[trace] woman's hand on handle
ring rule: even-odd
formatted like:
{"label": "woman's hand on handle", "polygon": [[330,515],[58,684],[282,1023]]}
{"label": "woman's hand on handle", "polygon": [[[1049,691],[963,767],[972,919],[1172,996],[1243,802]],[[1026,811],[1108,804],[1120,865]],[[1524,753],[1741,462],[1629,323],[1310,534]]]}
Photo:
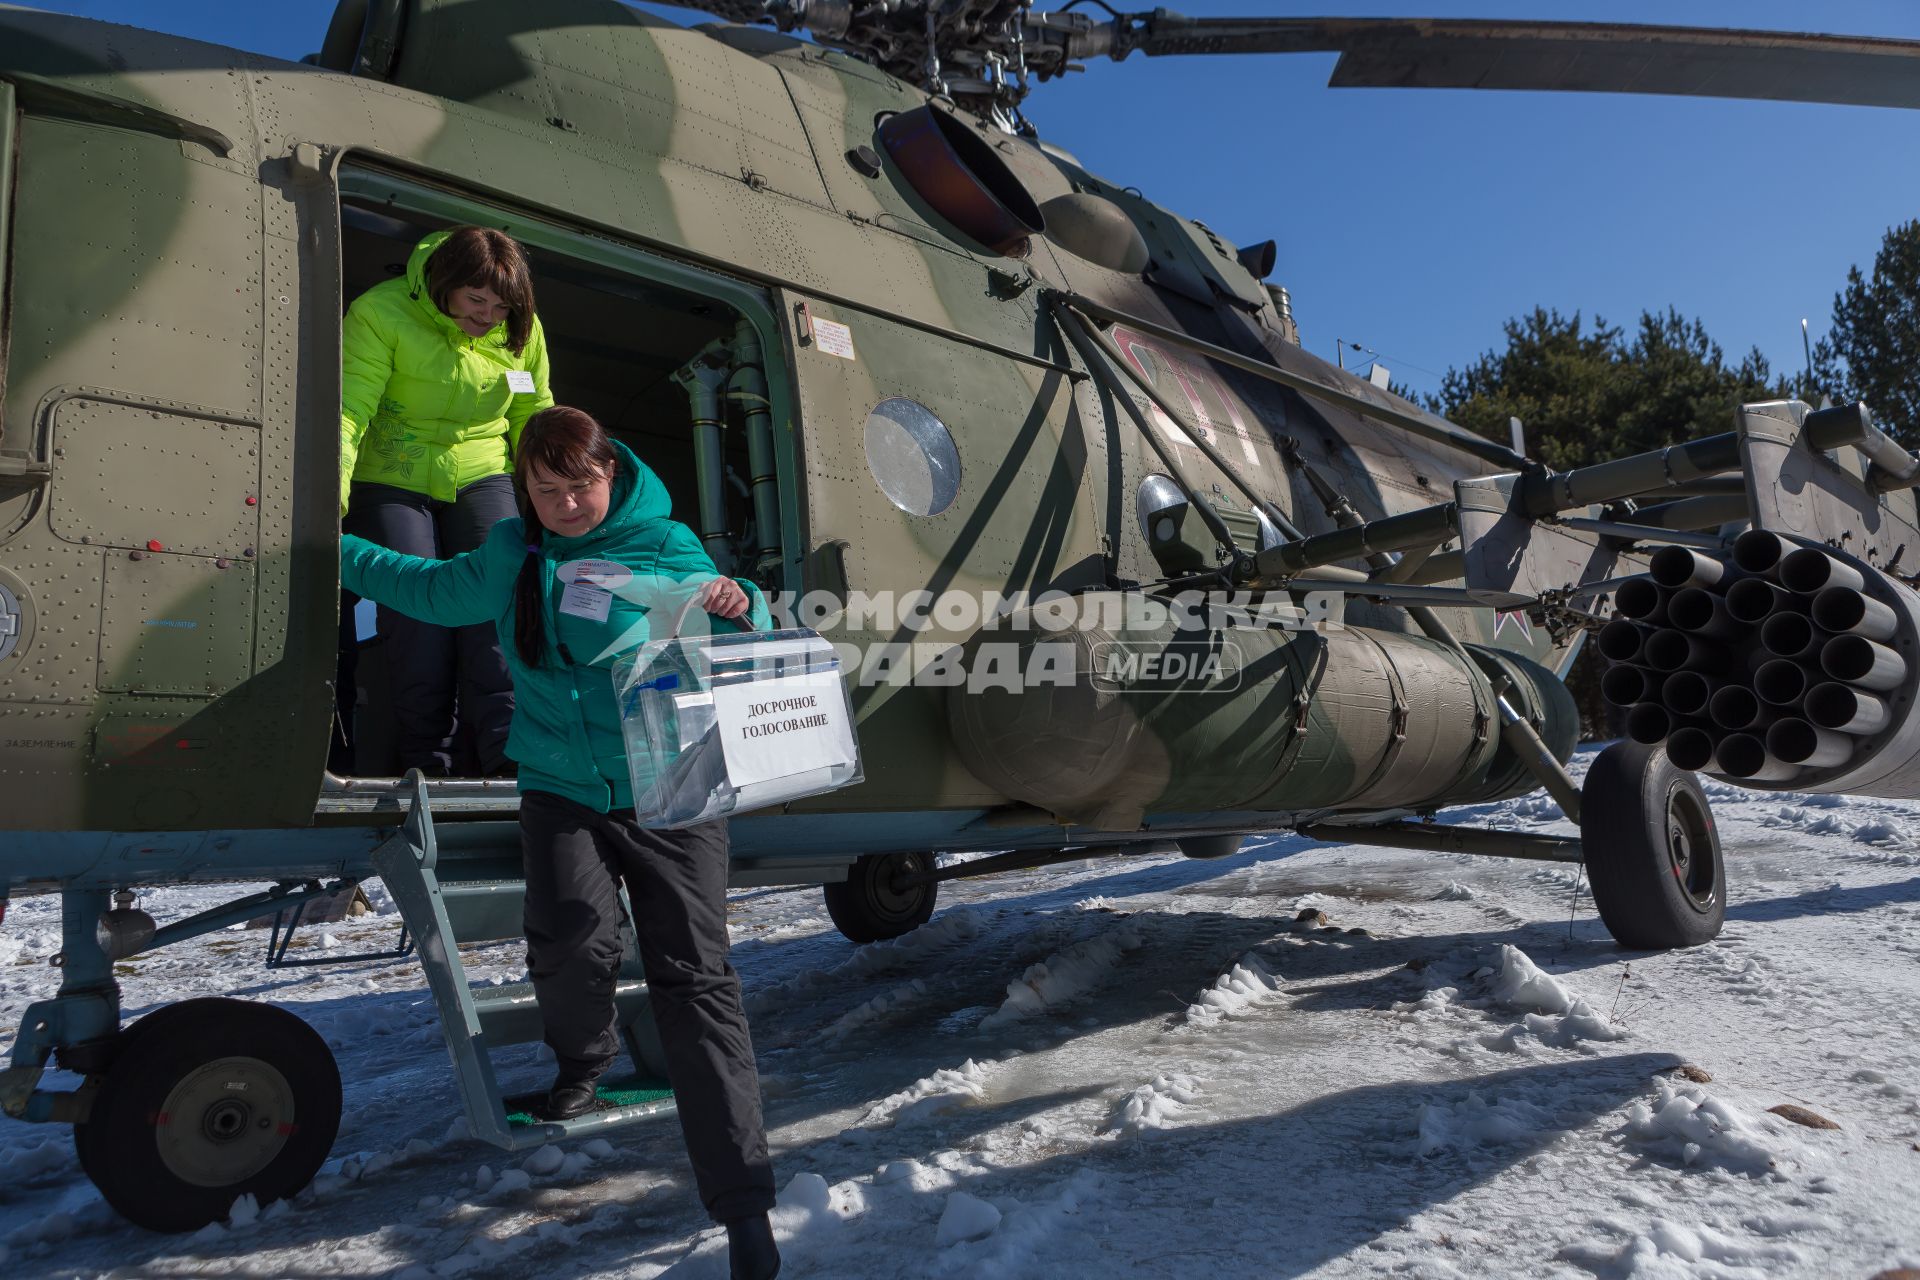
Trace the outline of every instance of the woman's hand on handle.
{"label": "woman's hand on handle", "polygon": [[750,607],[750,601],[745,591],[732,579],[723,577],[714,579],[703,586],[698,597],[701,607],[707,612],[724,619],[736,619],[746,614]]}

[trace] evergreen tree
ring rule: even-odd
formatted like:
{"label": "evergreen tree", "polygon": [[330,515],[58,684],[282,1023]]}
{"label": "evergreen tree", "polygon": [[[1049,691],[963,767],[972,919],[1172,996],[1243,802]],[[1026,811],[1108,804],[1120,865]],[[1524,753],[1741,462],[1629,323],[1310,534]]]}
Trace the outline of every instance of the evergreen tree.
{"label": "evergreen tree", "polygon": [[1741,403],[1780,398],[1789,392],[1756,349],[1732,366],[1698,320],[1687,320],[1674,311],[1643,313],[1630,340],[1624,331],[1597,318],[1589,328],[1577,312],[1568,318],[1556,310],[1538,309],[1505,325],[1507,348],[1487,352],[1467,368],[1450,371],[1432,405],[1437,412],[1490,438],[1506,441],[1509,417],[1518,417],[1525,426],[1529,453],[1557,469],[1567,469],[1732,429],[1734,409]]}
{"label": "evergreen tree", "polygon": [[1920,218],[1889,229],[1875,258],[1870,280],[1856,267],[1850,269],[1846,287],[1834,297],[1831,332],[1814,349],[1816,389],[1840,401],[1865,400],[1881,427],[1910,446],[1920,442]]}

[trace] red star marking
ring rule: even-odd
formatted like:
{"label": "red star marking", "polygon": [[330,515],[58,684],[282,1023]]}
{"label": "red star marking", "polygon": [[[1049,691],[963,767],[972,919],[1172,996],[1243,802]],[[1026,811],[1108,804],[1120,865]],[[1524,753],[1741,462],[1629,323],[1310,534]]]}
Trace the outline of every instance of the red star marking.
{"label": "red star marking", "polygon": [[1530,643],[1533,639],[1529,619],[1523,610],[1497,612],[1494,636],[1496,640],[1511,621],[1517,627],[1526,641]]}

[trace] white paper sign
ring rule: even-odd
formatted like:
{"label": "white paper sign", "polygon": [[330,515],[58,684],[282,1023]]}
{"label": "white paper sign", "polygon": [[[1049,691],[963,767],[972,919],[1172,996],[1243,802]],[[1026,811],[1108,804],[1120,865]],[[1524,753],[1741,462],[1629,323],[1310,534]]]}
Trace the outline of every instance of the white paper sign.
{"label": "white paper sign", "polygon": [[853,732],[841,676],[836,672],[813,673],[713,687],[712,694],[729,780],[735,788],[849,762],[854,758]]}
{"label": "white paper sign", "polygon": [[812,317],[811,326],[816,344],[822,352],[849,360],[855,360],[856,356],[850,327],[842,323]]}
{"label": "white paper sign", "polygon": [[515,394],[532,394],[536,392],[536,385],[531,372],[524,370],[508,370],[505,376],[510,391]]}

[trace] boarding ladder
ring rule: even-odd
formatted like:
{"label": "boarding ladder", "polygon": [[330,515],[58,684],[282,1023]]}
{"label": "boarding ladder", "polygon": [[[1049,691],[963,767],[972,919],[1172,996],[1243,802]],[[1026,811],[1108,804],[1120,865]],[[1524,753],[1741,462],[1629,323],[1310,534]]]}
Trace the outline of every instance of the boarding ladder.
{"label": "boarding ladder", "polygon": [[472,986],[463,964],[459,945],[521,938],[524,888],[519,850],[498,839],[443,851],[435,828],[429,784],[416,770],[399,787],[407,814],[396,834],[372,854],[372,861],[414,938],[440,1018],[472,1136],[514,1152],[568,1137],[594,1136],[675,1110],[629,916],[622,930],[626,945],[616,987],[616,1022],[637,1076],[600,1087],[600,1108],[563,1122],[534,1119],[532,1107],[545,1093],[502,1096],[490,1054],[499,1047],[540,1041],[541,1025],[531,983]]}

